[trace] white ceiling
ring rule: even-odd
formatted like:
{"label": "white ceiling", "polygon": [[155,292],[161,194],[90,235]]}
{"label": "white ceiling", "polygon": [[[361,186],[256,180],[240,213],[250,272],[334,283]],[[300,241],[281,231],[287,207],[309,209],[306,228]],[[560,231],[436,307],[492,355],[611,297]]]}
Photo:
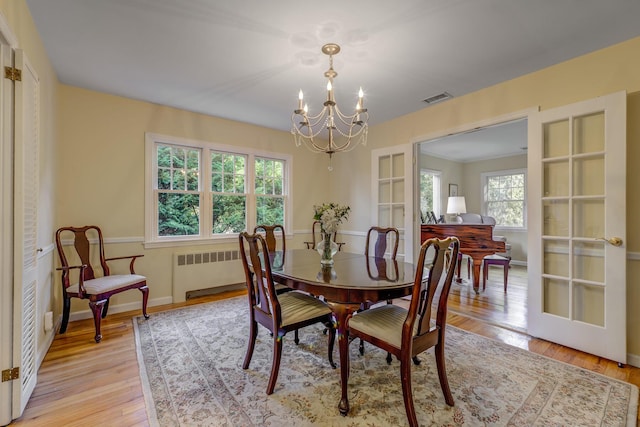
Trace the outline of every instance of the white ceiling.
{"label": "white ceiling", "polygon": [[346,111],[352,111],[360,85],[364,90],[371,125],[428,107],[422,100],[445,91],[456,97],[640,35],[640,0],[389,0],[325,0],[320,2],[245,0],[26,0],[61,83],[288,131],[292,110],[296,107],[298,90],[303,89],[311,110],[317,112],[325,97],[325,73],[329,59],[319,50],[326,42],[338,42],[343,50],[334,58],[336,101]]}
{"label": "white ceiling", "polygon": [[468,162],[527,154],[527,119],[519,120],[460,133],[433,140],[422,142],[420,146],[421,153],[448,160],[460,162]]}

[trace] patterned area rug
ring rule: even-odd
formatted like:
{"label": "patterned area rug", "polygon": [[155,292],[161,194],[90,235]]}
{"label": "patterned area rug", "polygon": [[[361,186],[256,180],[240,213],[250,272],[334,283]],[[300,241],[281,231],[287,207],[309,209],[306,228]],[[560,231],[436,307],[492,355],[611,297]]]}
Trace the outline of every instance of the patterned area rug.
{"label": "patterned area rug", "polygon": [[[399,361],[387,365],[384,352],[366,344],[365,356],[360,356],[355,343],[351,345],[351,372],[349,382],[350,414],[346,417],[340,416],[337,407],[340,395],[339,370],[330,369],[326,355],[326,336],[321,333],[321,325],[300,330],[300,343],[297,347],[290,336],[285,337],[281,367],[275,391],[270,397],[265,392],[271,365],[272,339],[264,328],[260,327],[254,355],[249,369],[243,370],[241,366],[246,349],[248,332],[248,309],[245,296],[153,314],[149,320],[139,317],[134,322],[141,376],[151,425],[170,426],[374,426],[407,425],[399,377]],[[446,406],[439,384],[432,350],[421,355],[422,363],[412,368],[414,399],[420,426],[635,426],[639,391],[636,386],[568,365],[449,326],[446,350],[448,376],[455,403],[454,407]]]}

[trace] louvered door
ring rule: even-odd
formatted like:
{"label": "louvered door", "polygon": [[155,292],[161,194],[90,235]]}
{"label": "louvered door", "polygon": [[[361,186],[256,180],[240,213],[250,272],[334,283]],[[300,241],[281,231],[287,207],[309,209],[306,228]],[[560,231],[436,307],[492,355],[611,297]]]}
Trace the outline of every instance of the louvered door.
{"label": "louvered door", "polygon": [[21,79],[14,82],[15,105],[14,150],[14,300],[13,363],[20,368],[19,378],[14,380],[12,398],[12,415],[14,419],[21,415],[36,384],[37,366],[37,333],[36,329],[38,262],[37,251],[38,189],[39,161],[38,163],[39,141],[38,133],[39,125],[39,81],[35,72],[21,50],[15,49],[15,68],[21,71]]}

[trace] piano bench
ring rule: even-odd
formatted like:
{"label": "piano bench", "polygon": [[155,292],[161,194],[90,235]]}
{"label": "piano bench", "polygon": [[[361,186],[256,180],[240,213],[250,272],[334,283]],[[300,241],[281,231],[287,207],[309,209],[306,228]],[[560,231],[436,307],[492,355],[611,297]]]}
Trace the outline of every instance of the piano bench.
{"label": "piano bench", "polygon": [[489,265],[495,265],[502,266],[504,270],[504,292],[507,293],[508,273],[509,269],[510,257],[505,257],[498,255],[490,255],[483,258],[483,290],[487,289],[486,288],[486,283],[488,276]]}

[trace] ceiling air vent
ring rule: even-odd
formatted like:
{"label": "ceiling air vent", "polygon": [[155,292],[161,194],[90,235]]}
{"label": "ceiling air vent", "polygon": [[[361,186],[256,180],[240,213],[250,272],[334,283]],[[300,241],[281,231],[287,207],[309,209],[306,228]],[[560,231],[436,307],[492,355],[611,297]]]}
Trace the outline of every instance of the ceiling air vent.
{"label": "ceiling air vent", "polygon": [[448,99],[452,98],[452,95],[447,92],[443,92],[443,93],[432,96],[425,99],[422,101],[430,105],[441,102]]}

